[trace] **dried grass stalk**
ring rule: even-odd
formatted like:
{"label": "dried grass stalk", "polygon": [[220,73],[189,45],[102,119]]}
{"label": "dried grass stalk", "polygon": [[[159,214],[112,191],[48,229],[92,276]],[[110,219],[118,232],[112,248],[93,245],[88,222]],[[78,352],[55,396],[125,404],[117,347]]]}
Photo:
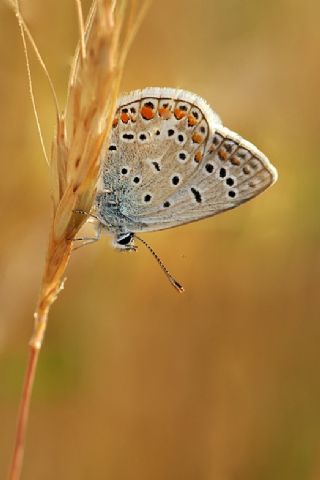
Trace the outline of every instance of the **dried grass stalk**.
{"label": "dried grass stalk", "polygon": [[[84,215],[76,214],[75,210],[90,212],[95,196],[96,184],[100,166],[100,154],[101,148],[110,130],[125,59],[134,34],[140,23],[148,2],[129,0],[94,0],[84,27],[80,1],[76,0],[81,38],[74,57],[69,81],[67,107],[60,113],[57,103],[57,126],[52,145],[50,166],[52,181],[53,216],[49,237],[45,267],[36,308],[34,332],[30,341],[30,358],[26,374],[19,414],[15,448],[9,479],[16,480],[20,477],[27,420],[32,387],[38,356],[44,337],[50,308],[63,286],[63,279],[72,249],[72,240],[86,219]],[[25,34],[30,41],[40,61],[42,60],[20,13],[18,1],[9,0],[18,18],[23,38],[29,73],[28,57]],[[32,100],[36,111],[32,90],[31,76],[29,76]]]}
{"label": "dried grass stalk", "polygon": [[125,58],[133,33],[139,23],[144,8],[136,6],[136,2],[123,0],[114,1],[106,0],[96,0],[91,8],[83,35],[76,53],[70,77],[66,110],[57,117],[57,131],[52,145],[51,162],[53,211],[53,220],[50,234],[46,265],[36,312],[36,326],[30,344],[36,348],[40,348],[43,338],[48,310],[62,287],[62,278],[70,256],[72,240],[86,219],[83,215],[75,214],[75,210],[90,212],[95,195],[96,184],[100,166],[100,154],[101,148],[110,130]]}

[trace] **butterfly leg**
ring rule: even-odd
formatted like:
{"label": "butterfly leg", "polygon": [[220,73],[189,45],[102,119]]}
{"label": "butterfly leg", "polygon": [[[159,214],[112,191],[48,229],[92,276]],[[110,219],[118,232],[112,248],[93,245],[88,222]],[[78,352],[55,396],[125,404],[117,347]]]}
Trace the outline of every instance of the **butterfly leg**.
{"label": "butterfly leg", "polygon": [[83,247],[83,246],[94,243],[100,239],[103,225],[100,223],[99,222],[96,232],[96,236],[94,237],[78,237],[73,239],[72,242],[77,242],[81,241],[82,243],[79,245],[75,246],[74,245],[72,249],[73,251]]}
{"label": "butterfly leg", "polygon": [[93,214],[87,212],[83,210],[78,209],[74,209],[73,212],[74,213],[76,213],[87,216],[88,217],[94,218],[94,219],[98,220],[99,223],[101,223],[98,217]]}

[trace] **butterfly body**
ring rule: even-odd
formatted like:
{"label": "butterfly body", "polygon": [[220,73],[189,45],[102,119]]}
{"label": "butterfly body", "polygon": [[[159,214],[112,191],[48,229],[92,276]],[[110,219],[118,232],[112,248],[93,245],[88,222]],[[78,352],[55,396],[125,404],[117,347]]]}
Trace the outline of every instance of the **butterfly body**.
{"label": "butterfly body", "polygon": [[221,120],[199,96],[186,91],[166,88],[148,88],[132,92],[119,99],[111,133],[103,151],[102,165],[95,205],[96,215],[100,223],[99,228],[105,228],[114,235],[114,247],[132,250],[134,237],[137,232],[161,230],[196,221],[236,207],[261,193],[277,179],[277,172],[266,157],[252,144],[222,125]]}

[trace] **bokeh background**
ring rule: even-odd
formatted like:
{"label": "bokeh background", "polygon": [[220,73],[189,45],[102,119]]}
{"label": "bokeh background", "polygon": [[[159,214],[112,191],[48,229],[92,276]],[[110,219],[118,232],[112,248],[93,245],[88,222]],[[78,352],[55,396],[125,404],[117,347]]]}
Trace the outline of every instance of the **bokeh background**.
{"label": "bokeh background", "polygon": [[[144,247],[135,254],[120,254],[111,249],[108,237],[73,254],[65,289],[52,309],[48,331],[41,356],[32,404],[23,479],[188,480],[316,480],[320,478],[320,282],[320,172],[319,167],[320,3],[315,0],[161,0],[153,3],[131,49],[121,90],[155,86],[181,87],[199,93],[215,108],[227,126],[254,142],[266,153],[279,170],[279,182],[260,197],[238,209],[198,223],[144,236],[186,288],[185,295],[177,295]],[[32,316],[44,261],[50,214],[48,169],[42,156],[28,93],[25,64],[16,20],[4,3],[0,4],[0,147],[1,151],[0,320],[0,477],[4,478],[11,452],[21,385],[27,357],[27,344],[32,328]],[[74,1],[24,0],[21,6],[50,72],[62,104],[65,98],[69,66],[78,35]],[[55,119],[49,89],[39,66],[32,60],[34,85],[47,148],[52,136]]]}

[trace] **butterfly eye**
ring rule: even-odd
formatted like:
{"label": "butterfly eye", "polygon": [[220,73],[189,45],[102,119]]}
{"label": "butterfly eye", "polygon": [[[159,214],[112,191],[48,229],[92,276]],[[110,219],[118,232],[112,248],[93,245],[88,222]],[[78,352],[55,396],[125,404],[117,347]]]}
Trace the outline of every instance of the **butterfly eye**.
{"label": "butterfly eye", "polygon": [[130,244],[134,236],[134,234],[132,233],[127,233],[120,235],[116,238],[115,243],[117,245],[124,246]]}

